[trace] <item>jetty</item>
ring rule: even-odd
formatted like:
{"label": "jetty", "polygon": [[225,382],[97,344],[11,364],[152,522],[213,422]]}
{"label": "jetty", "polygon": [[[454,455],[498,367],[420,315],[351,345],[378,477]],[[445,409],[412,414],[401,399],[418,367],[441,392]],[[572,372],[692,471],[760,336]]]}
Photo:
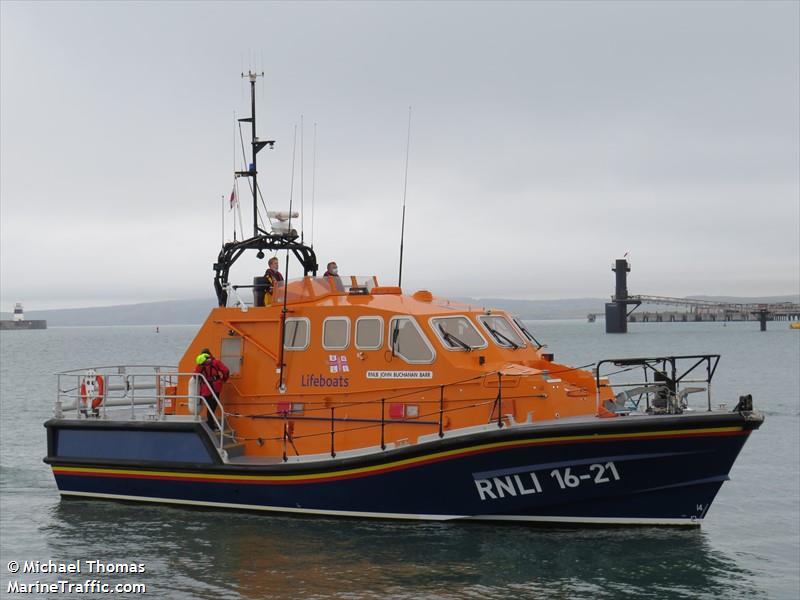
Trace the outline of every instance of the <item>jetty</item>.
{"label": "jetty", "polygon": [[[627,289],[627,275],[630,271],[630,264],[627,258],[615,260],[612,270],[616,275],[616,288],[610,302],[605,305],[606,333],[626,333],[628,322],[674,322],[759,321],[761,331],[766,331],[767,321],[800,321],[800,304],[788,302],[774,303],[739,303],[638,294],[630,295]],[[636,311],[642,304],[680,307],[678,310],[662,311]],[[594,322],[597,314],[588,314],[588,322]]]}

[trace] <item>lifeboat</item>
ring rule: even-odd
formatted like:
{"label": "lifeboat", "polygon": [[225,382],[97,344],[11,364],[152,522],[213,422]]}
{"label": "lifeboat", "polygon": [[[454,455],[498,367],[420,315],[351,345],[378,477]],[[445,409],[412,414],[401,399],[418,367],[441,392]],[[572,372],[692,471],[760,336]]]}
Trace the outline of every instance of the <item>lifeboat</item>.
{"label": "lifeboat", "polygon": [[[424,290],[410,293],[369,276],[319,276],[315,252],[291,229],[292,208],[270,232],[254,224],[253,237],[224,244],[214,266],[217,303],[175,367],[117,366],[59,373],[54,417],[46,422],[48,457],[60,494],[66,496],[312,515],[421,520],[480,520],[542,523],[700,525],[750,433],[764,422],[748,395],[739,398],[733,410],[712,408],[709,389],[720,355],[611,358],[578,367],[559,363],[522,321],[507,312],[451,301]],[[244,252],[284,252],[298,263],[304,275],[282,282],[232,283],[231,267]],[[218,393],[196,362],[206,352],[226,366],[228,374]],[[91,411],[80,411],[80,395],[90,376],[105,381]],[[238,177],[251,177],[256,211],[256,153],[268,143],[256,139],[253,113],[252,162]]]}

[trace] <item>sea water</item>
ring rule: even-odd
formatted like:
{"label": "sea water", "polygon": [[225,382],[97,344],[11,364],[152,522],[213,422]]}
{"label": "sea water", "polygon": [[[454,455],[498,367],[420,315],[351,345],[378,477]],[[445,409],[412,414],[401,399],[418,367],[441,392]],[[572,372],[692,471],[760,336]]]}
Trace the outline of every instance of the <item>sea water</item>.
{"label": "sea water", "polygon": [[[631,324],[627,335],[605,335],[602,322],[591,324],[581,321],[533,321],[528,325],[559,361],[580,366],[604,358],[674,354],[720,353],[723,357],[714,379],[713,402],[734,406],[739,396],[749,392],[767,420],[749,439],[701,528],[548,528],[492,524],[389,522],[292,517],[86,500],[61,500],[48,466],[41,461],[47,451],[43,422],[52,415],[57,371],[103,365],[130,364],[176,364],[197,327],[111,327],[53,328],[42,331],[2,332],[0,344],[0,597],[108,597],[94,592],[65,594],[15,593],[8,583],[45,584],[97,582],[108,584],[145,584],[146,594],[127,593],[124,597],[193,598],[660,598],[799,598],[800,588],[800,333],[783,322],[769,322],[768,332],[759,332],[757,322]],[[81,574],[8,572],[15,560],[22,572],[26,560],[74,566],[80,560]],[[90,572],[91,565],[144,565],[144,572]]]}

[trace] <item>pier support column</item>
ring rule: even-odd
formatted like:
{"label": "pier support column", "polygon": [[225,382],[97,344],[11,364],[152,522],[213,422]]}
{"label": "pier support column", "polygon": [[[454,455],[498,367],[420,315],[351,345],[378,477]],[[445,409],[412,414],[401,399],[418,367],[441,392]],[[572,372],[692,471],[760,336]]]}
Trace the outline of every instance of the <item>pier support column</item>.
{"label": "pier support column", "polygon": [[605,303],[606,333],[627,333],[627,310],[625,304],[615,302]]}
{"label": "pier support column", "polygon": [[605,307],[606,323],[606,333],[627,333],[627,328],[628,312],[626,307],[630,304],[637,305],[641,303],[636,300],[630,300],[628,297],[627,282],[627,273],[631,271],[627,259],[616,259],[615,264],[612,270],[616,275],[616,283],[615,294],[612,298],[612,302],[606,303]]}

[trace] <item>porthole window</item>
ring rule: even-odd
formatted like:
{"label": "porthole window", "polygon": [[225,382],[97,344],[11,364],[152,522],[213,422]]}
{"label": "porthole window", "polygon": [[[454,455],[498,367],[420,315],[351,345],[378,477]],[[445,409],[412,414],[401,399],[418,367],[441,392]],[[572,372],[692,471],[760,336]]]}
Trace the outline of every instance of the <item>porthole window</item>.
{"label": "porthole window", "polygon": [[375,350],[381,348],[383,336],[383,319],[379,317],[359,317],[356,323],[356,348],[362,350]]}
{"label": "porthole window", "polygon": [[472,349],[483,348],[487,346],[487,342],[468,318],[464,316],[442,317],[431,318],[429,322],[435,333],[445,347],[450,350],[456,350],[467,351]]}
{"label": "porthole window", "polygon": [[284,348],[287,350],[303,350],[307,348],[309,344],[309,337],[310,323],[308,319],[304,317],[287,318],[285,324],[285,329]]}
{"label": "porthole window", "polygon": [[414,319],[410,317],[396,317],[391,319],[389,326],[389,344],[394,354],[399,356],[407,362],[413,364],[432,363],[435,357],[435,352],[427,339]]}
{"label": "porthole window", "polygon": [[346,349],[349,344],[350,320],[346,317],[331,317],[325,319],[323,325],[323,348],[327,350],[339,350]]}

